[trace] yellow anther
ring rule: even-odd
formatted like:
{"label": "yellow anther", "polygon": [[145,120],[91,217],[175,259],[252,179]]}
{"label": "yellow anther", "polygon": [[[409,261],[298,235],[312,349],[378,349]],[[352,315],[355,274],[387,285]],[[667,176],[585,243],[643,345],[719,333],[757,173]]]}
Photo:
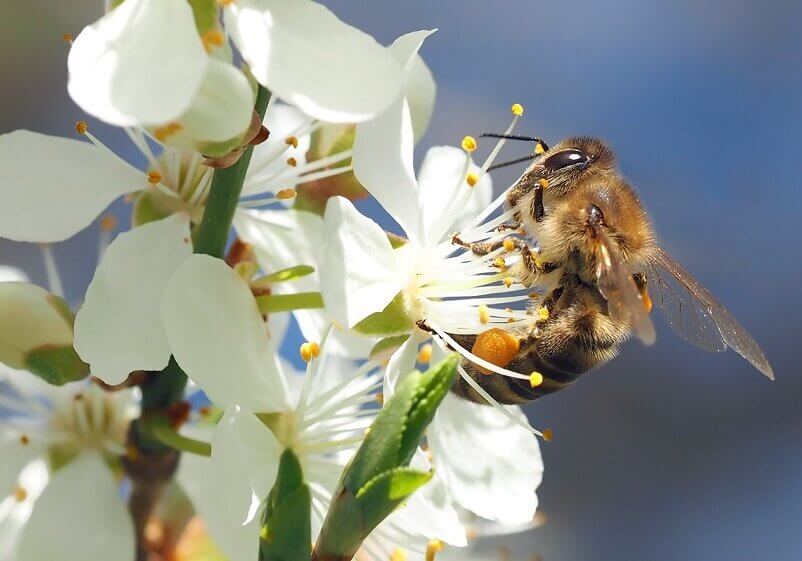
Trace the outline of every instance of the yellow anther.
{"label": "yellow anther", "polygon": [[160,173],[156,171],[150,171],[148,174],[148,182],[153,185],[159,184],[162,180],[162,177]]}
{"label": "yellow anther", "polygon": [[87,133],[88,129],[87,123],[84,121],[78,121],[75,126],[75,128],[78,133],[78,134],[83,135]]}
{"label": "yellow anther", "polygon": [[549,317],[549,312],[547,308],[543,306],[540,306],[537,310],[537,316],[539,321],[546,321]]}
{"label": "yellow anther", "polygon": [[407,556],[406,551],[402,548],[397,548],[392,551],[390,557],[390,561],[407,561]]}
{"label": "yellow anther", "polygon": [[288,145],[294,147],[292,148],[297,148],[298,146],[298,141],[297,137],[294,136],[290,136],[285,139],[285,143]]}
{"label": "yellow anther", "polygon": [[467,174],[466,179],[466,183],[471,187],[473,187],[478,183],[479,179],[479,175],[475,172],[471,172]]}
{"label": "yellow anther", "polygon": [[429,363],[432,356],[433,348],[431,344],[424,344],[420,349],[417,358],[417,362],[424,364]]}
{"label": "yellow anther", "polygon": [[[493,328],[479,334],[476,339],[472,348],[471,352],[478,357],[487,361],[497,366],[503,367],[510,363],[517,354],[520,349],[520,341],[516,336],[509,332],[499,328]],[[476,367],[482,374],[491,374],[491,371],[477,365]]]}
{"label": "yellow anther", "polygon": [[68,33],[64,33],[62,36],[62,38],[65,42],[70,43],[74,42],[73,41],[73,37],[72,34]]}
{"label": "yellow anther", "polygon": [[511,107],[511,111],[514,116],[518,116],[519,117],[523,115],[524,111],[524,109],[522,105],[518,103],[514,103]]}
{"label": "yellow anther", "polygon": [[366,437],[370,434],[371,428],[372,427],[367,427],[363,432],[364,437]]}
{"label": "yellow anther", "polygon": [[17,486],[14,491],[14,497],[16,501],[20,503],[25,501],[28,496],[27,490],[20,486]]}
{"label": "yellow anther", "polygon": [[542,296],[541,295],[540,293],[536,291],[533,291],[527,294],[530,299],[538,299]]}
{"label": "yellow anther", "polygon": [[286,162],[289,166],[294,167],[298,166],[297,165],[297,160],[293,157],[289,157]]}
{"label": "yellow anther", "polygon": [[380,392],[375,395],[375,399],[376,401],[379,405],[383,405],[384,403],[384,394]]}
{"label": "yellow anther", "polygon": [[153,132],[153,135],[158,141],[163,143],[166,139],[175,134],[183,129],[183,127],[180,123],[173,122],[161,127],[156,128]]}
{"label": "yellow anther", "polygon": [[426,561],[434,561],[436,554],[437,553],[443,550],[444,545],[443,542],[437,539],[432,539],[427,544],[425,558]]}
{"label": "yellow anther", "polygon": [[312,360],[313,356],[311,348],[309,342],[301,344],[299,352],[301,357],[303,361],[308,363]]}
{"label": "yellow anther", "polygon": [[30,440],[28,436],[23,434],[23,435],[20,436],[20,443],[25,446],[26,444],[27,446],[30,442]]}
{"label": "yellow anther", "polygon": [[503,280],[505,287],[510,288],[514,282],[513,278],[511,277],[505,277]]}
{"label": "yellow anther", "polygon": [[211,52],[214,47],[218,47],[222,46],[225,42],[225,37],[222,32],[218,29],[211,29],[202,34],[201,38],[204,47],[207,52]]}
{"label": "yellow anther", "polygon": [[533,371],[530,375],[529,379],[530,385],[533,388],[540,386],[543,383],[544,379],[543,375],[539,372]]}
{"label": "yellow anther", "polygon": [[542,178],[537,181],[540,186],[544,189],[547,189],[549,186],[550,185],[548,180],[544,178]]}
{"label": "yellow anther", "polygon": [[108,232],[116,229],[118,222],[117,218],[112,214],[107,214],[101,217],[100,226],[101,230]]}
{"label": "yellow anther", "polygon": [[314,342],[310,342],[309,344],[309,348],[311,352],[313,358],[317,358],[319,356],[320,352],[320,347],[318,343]]}
{"label": "yellow anther", "polygon": [[506,238],[503,242],[503,246],[506,251],[513,251],[515,248],[515,244],[514,240],[510,238]]}
{"label": "yellow anther", "polygon": [[490,312],[488,306],[483,304],[478,306],[478,310],[479,320],[481,324],[487,324],[490,319]]}
{"label": "yellow anther", "polygon": [[535,154],[540,155],[542,155],[546,150],[542,143],[538,142],[537,141],[535,148]]}
{"label": "yellow anther", "polygon": [[462,140],[461,145],[464,150],[468,152],[472,152],[476,150],[478,146],[475,138],[471,136],[465,136]]}
{"label": "yellow anther", "polygon": [[548,442],[551,442],[553,438],[553,433],[552,429],[546,429],[542,431],[543,439]]}
{"label": "yellow anther", "polygon": [[506,268],[506,262],[503,257],[498,257],[493,261],[493,265],[502,269]]}
{"label": "yellow anther", "polygon": [[279,200],[287,200],[295,198],[297,195],[297,190],[290,188],[279,190],[276,194],[276,198]]}

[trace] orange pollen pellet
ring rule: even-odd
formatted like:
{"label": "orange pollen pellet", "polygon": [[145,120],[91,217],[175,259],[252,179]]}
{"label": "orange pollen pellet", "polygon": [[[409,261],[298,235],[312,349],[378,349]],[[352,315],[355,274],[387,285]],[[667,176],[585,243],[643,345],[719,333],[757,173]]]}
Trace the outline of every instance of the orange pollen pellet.
{"label": "orange pollen pellet", "polygon": [[548,442],[551,442],[553,438],[553,433],[552,429],[544,429],[546,430],[542,431],[543,439]]}
{"label": "orange pollen pellet", "polygon": [[26,435],[21,435],[20,438],[20,443],[23,445],[28,445],[30,442],[30,440],[28,436]]}
{"label": "orange pollen pellet", "polygon": [[297,160],[293,157],[289,157],[286,162],[289,166],[294,167],[298,166],[297,165]]}
{"label": "orange pollen pellet", "polygon": [[86,122],[84,121],[78,121],[75,126],[75,128],[78,133],[78,134],[83,135],[88,131],[88,127]]}
{"label": "orange pollen pellet", "polygon": [[17,486],[14,491],[14,497],[16,501],[20,503],[26,500],[28,496],[27,490],[20,486]]}
{"label": "orange pollen pellet", "polygon": [[160,173],[156,171],[150,171],[148,174],[148,182],[153,185],[155,185],[161,182],[162,181],[162,177]]}
{"label": "orange pollen pellet", "polygon": [[478,306],[478,310],[479,320],[481,324],[487,324],[490,319],[490,312],[488,306],[483,304]]}
{"label": "orange pollen pellet", "polygon": [[431,344],[426,344],[421,347],[417,357],[417,362],[422,363],[429,363],[432,356],[433,348]]}
{"label": "orange pollen pellet", "polygon": [[294,136],[290,136],[285,139],[285,143],[288,145],[294,147],[292,148],[297,148],[298,146],[298,141],[297,137]]}
{"label": "orange pollen pellet", "polygon": [[279,200],[287,200],[295,198],[297,195],[297,190],[290,188],[279,190],[276,194],[276,198]]}
{"label": "orange pollen pellet", "polygon": [[[515,335],[499,328],[494,328],[479,334],[476,339],[471,352],[478,357],[500,367],[504,367],[511,362],[520,350],[520,341]],[[484,374],[490,374],[493,372],[478,365],[475,367]]]}

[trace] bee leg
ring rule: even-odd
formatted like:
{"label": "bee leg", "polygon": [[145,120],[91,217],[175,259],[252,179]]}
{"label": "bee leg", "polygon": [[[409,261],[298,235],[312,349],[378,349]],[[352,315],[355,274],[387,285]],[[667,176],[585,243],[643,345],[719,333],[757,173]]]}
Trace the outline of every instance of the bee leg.
{"label": "bee leg", "polygon": [[542,222],[545,217],[545,211],[543,203],[543,186],[538,182],[534,188],[534,195],[531,206],[531,213],[536,222]]}
{"label": "bee leg", "polygon": [[521,227],[520,222],[515,222],[507,224],[507,223],[499,225],[496,229],[496,231],[501,232],[512,230],[513,231],[518,231]]}
{"label": "bee leg", "polygon": [[508,240],[513,242],[513,247],[522,250],[530,251],[529,247],[524,241],[512,236],[508,236],[502,239],[491,243],[485,242],[479,242],[467,243],[460,239],[458,234],[452,237],[452,243],[471,250],[476,255],[483,256],[505,246],[508,242]]}

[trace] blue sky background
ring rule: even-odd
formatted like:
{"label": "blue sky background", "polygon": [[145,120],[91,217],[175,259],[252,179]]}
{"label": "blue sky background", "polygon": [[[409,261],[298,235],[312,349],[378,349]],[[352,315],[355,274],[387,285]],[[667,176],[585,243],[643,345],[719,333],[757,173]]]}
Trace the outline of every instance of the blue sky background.
{"label": "blue sky background", "polygon": [[[800,336],[802,332],[799,160],[802,156],[802,4],[790,0],[622,1],[455,1],[359,2],[341,0],[326,2],[343,19],[370,32],[385,44],[411,29],[440,28],[421,51],[439,83],[438,102],[432,126],[421,147],[458,142],[463,135],[506,127],[511,102],[523,102],[527,111],[518,130],[554,141],[569,135],[588,134],[605,137],[618,153],[621,169],[639,191],[665,247],[718,296],[762,344],[775,369],[778,381],[770,383],[733,352],[710,355],[685,344],[658,319],[658,342],[652,349],[628,343],[619,358],[582,379],[573,387],[527,408],[535,425],[554,428],[555,440],[542,446],[548,471],[539,495],[548,524],[514,542],[516,556],[524,560],[537,553],[547,560],[785,560],[802,558],[802,378]],[[76,0],[61,3],[33,0],[6,5],[0,27],[0,133],[22,127],[70,136],[75,120],[85,118],[66,96],[64,32],[76,33],[96,16],[100,1]],[[97,226],[54,248],[71,297],[81,298],[96,256]],[[19,265],[40,281],[43,271],[37,248],[0,240],[0,262]],[[113,147],[134,157],[125,137],[90,120],[92,128]],[[510,169],[496,175],[496,187],[501,190],[520,170]],[[362,207],[380,221],[387,218],[375,204]],[[508,148],[510,157],[525,153],[526,147]]]}

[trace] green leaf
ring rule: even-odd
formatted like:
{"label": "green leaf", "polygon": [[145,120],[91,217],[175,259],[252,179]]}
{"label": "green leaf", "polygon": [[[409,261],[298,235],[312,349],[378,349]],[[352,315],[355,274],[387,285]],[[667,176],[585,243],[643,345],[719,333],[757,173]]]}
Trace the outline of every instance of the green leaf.
{"label": "green leaf", "polygon": [[314,267],[307,265],[298,265],[296,266],[280,270],[254,280],[251,284],[255,286],[267,285],[278,282],[282,282],[294,280],[311,274],[315,271]]}
{"label": "green leaf", "polygon": [[196,27],[201,35],[206,32],[211,30],[217,27],[218,8],[216,0],[188,0],[193,12]]}
{"label": "green leaf", "polygon": [[413,327],[413,323],[412,319],[408,314],[404,301],[403,293],[399,293],[381,312],[377,312],[370,315],[356,324],[353,329],[360,334],[372,336],[385,336],[398,335],[410,332]]}
{"label": "green leaf", "polygon": [[67,383],[83,379],[89,375],[90,370],[89,365],[83,362],[71,346],[64,346],[60,347],[41,347],[28,352],[25,358],[25,368],[50,384],[59,386]]}
{"label": "green leaf", "polygon": [[286,449],[281,457],[276,482],[269,498],[260,536],[260,561],[309,561],[311,554],[311,493],[303,478],[302,468],[298,459],[291,449]]}
{"label": "green leaf", "polygon": [[302,309],[318,309],[324,306],[322,295],[318,292],[304,292],[306,293],[286,294],[273,294],[258,296],[256,299],[259,310],[262,314],[290,311]]}
{"label": "green leaf", "polygon": [[426,428],[432,420],[438,406],[450,390],[457,372],[458,358],[456,354],[451,354],[422,375],[417,388],[417,392],[413,400],[413,406],[408,414],[406,428],[401,445],[401,453],[411,458]]}
{"label": "green leaf", "polygon": [[383,473],[371,480],[361,489],[356,493],[356,499],[363,504],[381,502],[385,500],[400,502],[407,498],[415,491],[429,481],[433,475],[433,471],[425,472],[407,467],[401,467]]}
{"label": "green leaf", "polygon": [[379,360],[387,358],[405,342],[409,337],[408,333],[403,335],[393,336],[382,339],[373,346],[369,354],[369,359],[373,361]]}

